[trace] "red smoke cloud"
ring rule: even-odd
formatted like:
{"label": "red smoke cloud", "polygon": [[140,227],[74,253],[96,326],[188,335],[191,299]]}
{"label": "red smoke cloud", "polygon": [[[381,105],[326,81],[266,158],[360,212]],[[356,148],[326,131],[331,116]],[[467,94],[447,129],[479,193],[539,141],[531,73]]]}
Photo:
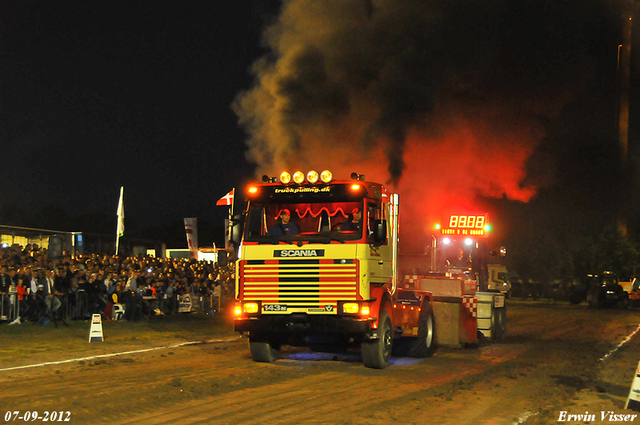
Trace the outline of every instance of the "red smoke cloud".
{"label": "red smoke cloud", "polygon": [[[522,183],[526,176],[526,162],[544,133],[535,123],[520,122],[520,126],[503,125],[511,113],[507,111],[495,111],[471,112],[466,116],[451,118],[453,114],[442,111],[426,126],[412,130],[407,139],[404,157],[406,166],[397,189],[400,195],[403,214],[401,222],[404,234],[413,235],[403,243],[405,247],[410,243],[412,252],[421,252],[430,242],[434,224],[441,222],[449,213],[480,214],[487,213],[482,204],[482,197],[504,198],[524,202],[528,201],[536,194],[536,187],[523,187]],[[465,110],[462,106],[456,110]]]}

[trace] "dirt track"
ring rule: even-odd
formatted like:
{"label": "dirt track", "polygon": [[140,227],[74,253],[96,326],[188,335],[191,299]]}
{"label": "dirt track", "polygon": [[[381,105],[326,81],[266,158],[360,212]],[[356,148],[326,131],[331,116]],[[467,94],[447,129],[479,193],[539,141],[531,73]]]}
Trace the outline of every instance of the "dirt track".
{"label": "dirt track", "polygon": [[[385,371],[363,368],[357,349],[340,355],[311,353],[308,349],[284,347],[280,360],[273,364],[254,363],[250,358],[246,342],[228,333],[205,344],[183,346],[32,368],[0,371],[0,402],[2,418],[7,410],[71,411],[71,423],[170,424],[174,423],[285,424],[315,423],[322,424],[542,424],[557,423],[561,410],[573,414],[595,413],[598,420],[590,423],[610,423],[600,420],[600,412],[633,413],[623,409],[640,355],[640,333],[604,360],[600,360],[640,325],[640,310],[594,310],[583,305],[522,303],[508,305],[508,335],[503,342],[474,349],[440,349],[434,357],[427,359],[395,358]],[[175,344],[175,339],[139,343],[135,346],[102,347],[102,352],[116,352]],[[42,362],[39,355],[3,362],[2,368]],[[50,355],[51,359],[72,359],[72,353],[57,352]]]}

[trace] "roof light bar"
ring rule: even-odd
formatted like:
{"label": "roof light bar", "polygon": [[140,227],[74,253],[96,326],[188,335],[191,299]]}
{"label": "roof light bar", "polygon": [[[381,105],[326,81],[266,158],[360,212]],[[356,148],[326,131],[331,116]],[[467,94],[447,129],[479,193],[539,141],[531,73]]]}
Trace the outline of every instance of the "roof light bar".
{"label": "roof light bar", "polygon": [[280,182],[283,184],[287,184],[291,183],[292,177],[291,179],[291,175],[287,172],[285,171],[280,174]]}
{"label": "roof light bar", "polygon": [[305,179],[305,177],[304,173],[300,171],[296,171],[293,175],[293,181],[298,184],[300,184],[304,183]]}
{"label": "roof light bar", "polygon": [[307,181],[312,184],[314,184],[318,182],[319,178],[319,174],[314,170],[307,172]]}
{"label": "roof light bar", "polygon": [[[313,184],[321,182],[328,185],[333,179],[333,175],[331,171],[327,170],[322,171],[320,174],[314,170],[308,171],[306,175],[301,171],[297,170],[292,174],[284,170],[280,175],[279,179],[280,183],[286,185],[294,183],[297,184],[302,184],[306,182]],[[276,182],[275,178],[270,178],[266,175],[262,177],[264,182]]]}
{"label": "roof light bar", "polygon": [[332,172],[328,170],[325,170],[322,172],[320,177],[322,182],[327,183],[331,182],[333,178]]}

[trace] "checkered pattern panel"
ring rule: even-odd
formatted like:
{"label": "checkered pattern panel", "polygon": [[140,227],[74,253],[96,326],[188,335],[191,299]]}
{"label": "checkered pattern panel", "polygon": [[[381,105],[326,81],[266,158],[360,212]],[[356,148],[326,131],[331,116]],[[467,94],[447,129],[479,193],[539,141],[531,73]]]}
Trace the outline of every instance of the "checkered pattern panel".
{"label": "checkered pattern panel", "polygon": [[406,281],[404,282],[415,283],[419,280],[425,277],[426,276],[418,275],[405,275],[404,280]]}
{"label": "checkered pattern panel", "polygon": [[472,317],[477,318],[477,299],[472,297],[463,297],[462,299],[462,303],[464,307],[466,312]]}

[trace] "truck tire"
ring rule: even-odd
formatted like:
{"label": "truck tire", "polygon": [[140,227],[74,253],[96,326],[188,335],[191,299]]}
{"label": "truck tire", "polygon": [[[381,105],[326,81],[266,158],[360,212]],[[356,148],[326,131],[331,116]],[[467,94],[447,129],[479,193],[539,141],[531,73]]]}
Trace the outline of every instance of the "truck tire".
{"label": "truck tire", "polygon": [[580,304],[583,300],[584,298],[582,294],[580,292],[576,291],[572,291],[569,296],[569,302],[574,305]]}
{"label": "truck tire", "polygon": [[253,360],[257,362],[265,362],[270,363],[274,362],[277,358],[279,353],[279,346],[271,342],[266,341],[264,338],[258,338],[250,337],[249,343],[251,355]]}
{"label": "truck tire", "polygon": [[587,296],[588,307],[597,308],[601,307],[599,299],[599,293],[598,289],[594,289],[592,288],[588,291]]}
{"label": "truck tire", "polygon": [[494,308],[492,316],[492,329],[491,338],[493,342],[498,342],[502,340],[506,332],[506,307],[500,308]]}
{"label": "truck tire", "polygon": [[618,302],[618,307],[622,309],[628,309],[629,307],[630,302],[629,299],[629,294],[626,292],[622,292],[620,299]]}
{"label": "truck tire", "polygon": [[419,326],[417,338],[412,338],[408,346],[407,354],[409,357],[422,358],[431,357],[435,352],[436,347],[435,330],[435,321],[432,307],[430,303],[425,303],[419,317]]}
{"label": "truck tire", "polygon": [[385,310],[381,310],[379,319],[378,334],[378,339],[362,342],[361,346],[361,350],[363,362],[366,367],[378,369],[384,369],[388,364],[390,360],[393,347],[393,329],[391,319],[389,313]]}
{"label": "truck tire", "polygon": [[501,340],[504,339],[507,333],[507,313],[506,304],[505,307],[501,309],[500,314],[501,312]]}

